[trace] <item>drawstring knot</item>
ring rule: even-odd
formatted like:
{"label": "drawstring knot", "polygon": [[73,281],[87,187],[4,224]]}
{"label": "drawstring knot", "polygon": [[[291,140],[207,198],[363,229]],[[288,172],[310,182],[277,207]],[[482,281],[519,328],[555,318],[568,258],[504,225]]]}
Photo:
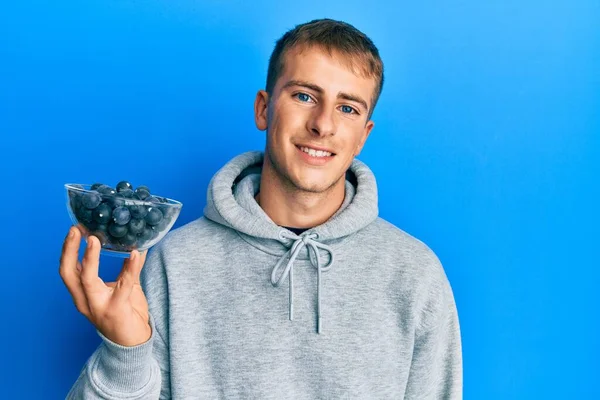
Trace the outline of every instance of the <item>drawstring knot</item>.
{"label": "drawstring knot", "polygon": [[[317,241],[318,237],[317,233],[311,233],[298,236],[287,231],[280,231],[279,235],[281,239],[290,239],[294,241],[290,248],[279,260],[272,271],[271,278],[271,282],[273,286],[278,287],[288,276],[289,280],[289,319],[293,321],[293,268],[294,262],[302,248],[307,247],[311,263],[317,270],[317,332],[321,333],[322,327],[321,304],[321,276],[322,272],[326,272],[332,267],[334,260],[333,250],[328,246]],[[329,252],[330,258],[329,262],[325,265],[321,265],[319,254],[319,249]],[[289,260],[286,265],[284,271],[276,278],[278,271],[281,267],[289,255]],[[311,249],[313,251],[316,260],[316,264],[310,256]]]}

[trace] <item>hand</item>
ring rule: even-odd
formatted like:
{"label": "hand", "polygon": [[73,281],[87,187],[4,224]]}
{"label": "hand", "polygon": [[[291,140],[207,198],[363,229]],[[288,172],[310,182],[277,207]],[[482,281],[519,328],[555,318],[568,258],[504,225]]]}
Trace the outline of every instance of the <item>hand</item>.
{"label": "hand", "polygon": [[81,231],[75,227],[71,227],[63,245],[59,271],[61,277],[72,297],[76,307],[102,334],[110,340],[123,346],[133,346],[141,344],[149,340],[151,333],[149,322],[148,304],[140,284],[140,273],[144,264],[147,252],[132,251],[130,258],[125,260],[121,271],[115,282],[106,283],[98,276],[100,250],[101,246],[99,240],[93,235],[88,236],[88,245],[81,263],[78,259],[79,246],[81,239]]}

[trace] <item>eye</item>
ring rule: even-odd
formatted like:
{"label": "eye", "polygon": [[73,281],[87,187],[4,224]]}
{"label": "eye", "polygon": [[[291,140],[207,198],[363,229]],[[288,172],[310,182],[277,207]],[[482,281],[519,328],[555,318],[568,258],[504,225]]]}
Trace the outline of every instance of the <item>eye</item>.
{"label": "eye", "polygon": [[344,104],[341,108],[341,109],[343,113],[352,114],[353,112],[357,114],[359,113],[353,108],[349,106],[345,105]]}
{"label": "eye", "polygon": [[312,99],[311,98],[308,94],[300,92],[301,93],[298,93],[294,94],[295,97],[302,102],[308,102]]}

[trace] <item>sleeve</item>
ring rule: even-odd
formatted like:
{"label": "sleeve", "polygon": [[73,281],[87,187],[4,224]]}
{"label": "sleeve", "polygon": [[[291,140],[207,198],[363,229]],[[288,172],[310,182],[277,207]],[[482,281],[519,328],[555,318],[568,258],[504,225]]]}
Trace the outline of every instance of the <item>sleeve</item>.
{"label": "sleeve", "polygon": [[415,332],[413,354],[405,396],[405,399],[428,399],[435,400],[439,399],[456,400],[462,399],[463,382],[461,337],[457,310],[454,297],[447,278],[444,274],[437,284],[431,285],[428,291],[428,298],[422,311],[421,322]]}
{"label": "sleeve", "polygon": [[161,249],[157,248],[149,253],[141,274],[141,282],[149,307],[149,320],[152,331],[151,337],[147,342],[137,346],[127,347],[114,343],[98,332],[102,342],[86,363],[77,380],[67,395],[67,400],[76,399],[136,399],[153,400],[170,398],[169,350],[167,341],[168,335],[168,304],[167,281]]}

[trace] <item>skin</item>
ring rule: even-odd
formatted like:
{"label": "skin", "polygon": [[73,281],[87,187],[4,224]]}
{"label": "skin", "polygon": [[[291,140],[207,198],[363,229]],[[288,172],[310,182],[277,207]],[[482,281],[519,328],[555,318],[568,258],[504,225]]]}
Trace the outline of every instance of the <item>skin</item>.
{"label": "skin", "polygon": [[[344,176],[354,157],[360,153],[374,125],[368,118],[376,82],[374,78],[363,77],[352,72],[335,53],[331,56],[317,48],[290,50],[285,57],[285,67],[277,81],[271,97],[263,89],[257,93],[254,106],[256,127],[268,133],[261,182],[261,190],[256,199],[272,220],[279,225],[295,227],[313,227],[325,222],[337,211],[344,199]],[[147,253],[132,251],[115,282],[105,282],[98,276],[101,242],[94,236],[88,236],[88,245],[80,263],[79,248],[82,238],[80,230],[73,225],[64,241],[60,260],[59,273],[72,298],[77,309],[108,339],[123,346],[134,346],[147,342],[151,336],[147,301],[140,284],[140,275]],[[310,165],[302,159],[295,145],[300,144],[330,148],[336,155],[324,166]]]}
{"label": "skin", "polygon": [[88,244],[81,262],[78,261],[79,246],[82,239],[81,231],[73,225],[64,241],[60,262],[59,273],[72,298],[77,310],[85,316],[103,335],[112,341],[123,346],[134,346],[148,341],[151,335],[151,330],[149,323],[148,305],[140,283],[140,274],[146,257],[147,251],[142,252],[132,251],[130,258],[125,260],[121,271],[115,282],[105,282],[98,276],[101,242],[95,237],[90,235],[87,241]]}
{"label": "skin", "polygon": [[[316,46],[307,48],[291,49],[285,56],[284,69],[277,80],[271,97],[264,89],[257,92],[254,106],[256,127],[260,130],[267,131],[267,137],[260,192],[257,196],[257,200],[268,216],[278,225],[291,227],[308,228],[323,224],[341,207],[345,193],[345,173],[356,156],[360,153],[374,125],[368,118],[376,82],[374,77],[365,77],[355,73],[344,63],[340,61],[342,56],[334,53],[330,55]],[[311,145],[330,149],[336,155],[326,165],[318,166],[311,165],[303,160],[296,144]]]}

